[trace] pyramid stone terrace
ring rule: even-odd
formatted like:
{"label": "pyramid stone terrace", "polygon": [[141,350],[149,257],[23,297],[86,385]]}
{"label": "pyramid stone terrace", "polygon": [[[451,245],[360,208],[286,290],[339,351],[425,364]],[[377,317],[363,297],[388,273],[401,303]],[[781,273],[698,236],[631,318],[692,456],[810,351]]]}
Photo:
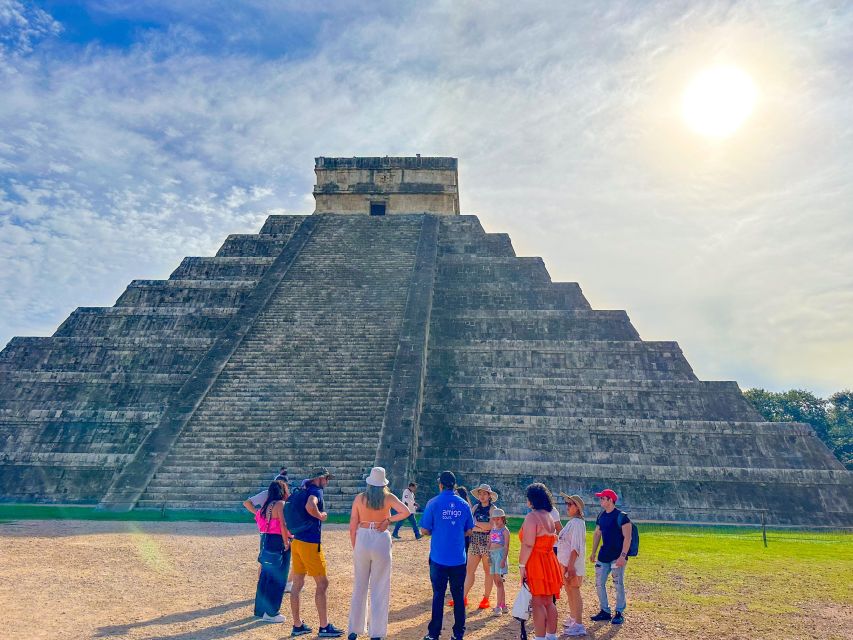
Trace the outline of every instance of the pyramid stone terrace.
{"label": "pyramid stone terrace", "polygon": [[320,463],[336,474],[327,491],[329,508],[345,512],[372,464],[385,465],[398,492],[411,477],[420,481],[423,504],[442,468],[454,469],[463,484],[491,483],[510,512],[524,511],[523,487],[534,480],[592,501],[593,491],[612,486],[635,519],[754,523],[763,509],[770,523],[852,526],[853,479],[806,424],[765,422],[744,399],[736,382],[699,381],[676,342],[643,341],[623,310],[592,310],[578,283],[552,281],[541,258],[516,256],[507,234],[485,232],[477,216],[460,215],[455,158],[317,158],[316,214],[308,216],[270,216],[257,234],[229,235],[214,257],[186,257],[167,280],[134,280],[111,308],[77,308],[51,337],[13,339],[0,354],[0,499],[5,501],[101,504],[101,508],[238,508],[244,498],[264,486],[283,463],[297,479]]}

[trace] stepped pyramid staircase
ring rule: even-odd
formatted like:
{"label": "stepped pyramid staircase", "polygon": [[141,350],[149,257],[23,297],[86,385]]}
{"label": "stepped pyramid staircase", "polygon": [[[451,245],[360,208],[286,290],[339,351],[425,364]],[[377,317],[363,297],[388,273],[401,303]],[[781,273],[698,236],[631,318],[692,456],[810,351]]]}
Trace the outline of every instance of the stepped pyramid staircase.
{"label": "stepped pyramid staircase", "polygon": [[51,338],[14,338],[0,354],[0,500],[99,503],[106,508],[156,507],[237,508],[242,499],[266,483],[282,463],[298,478],[316,464],[328,465],[336,475],[327,492],[330,509],[344,511],[371,464],[383,464],[397,483],[416,476],[427,494],[441,468],[455,469],[463,483],[491,482],[511,512],[523,509],[523,487],[534,479],[589,498],[593,489],[614,485],[635,517],[666,520],[756,522],[756,509],[768,509],[771,523],[852,526],[853,480],[805,424],[764,423],[732,382],[699,382],[675,342],[642,342],[624,311],[593,311],[576,283],[552,283],[541,259],[516,257],[506,234],[486,234],[475,216],[416,214],[382,216],[319,214],[311,216],[270,216],[259,234],[230,236],[214,258],[187,258],[166,281],[134,281],[111,309],[77,309]]}
{"label": "stepped pyramid staircase", "polygon": [[523,487],[534,481],[591,499],[595,488],[617,486],[623,502],[636,518],[711,522],[726,521],[757,522],[759,510],[768,510],[771,521],[790,524],[813,521],[846,526],[853,524],[853,479],[806,424],[766,423],[743,397],[735,382],[699,382],[676,342],[642,341],[624,311],[593,311],[576,283],[552,283],[540,258],[516,258],[507,235],[485,234],[474,216],[441,218],[425,392],[413,457],[420,481],[430,485],[441,468],[455,469],[470,486],[484,481],[503,494],[502,502],[520,511],[525,503]]}
{"label": "stepped pyramid staircase", "polygon": [[0,354],[0,494],[4,500],[74,503],[99,501],[118,469],[132,460],[137,449],[157,425],[166,409],[199,362],[228,324],[302,222],[305,216],[270,216],[260,234],[229,236],[214,258],[186,258],[167,280],[134,280],[111,308],[77,308],[50,338],[14,338]]}

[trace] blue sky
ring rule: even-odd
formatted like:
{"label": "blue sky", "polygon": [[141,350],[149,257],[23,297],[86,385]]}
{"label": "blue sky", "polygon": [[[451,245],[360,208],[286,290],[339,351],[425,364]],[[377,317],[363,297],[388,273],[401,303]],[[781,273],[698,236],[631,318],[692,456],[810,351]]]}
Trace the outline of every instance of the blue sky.
{"label": "blue sky", "polygon": [[[510,232],[519,255],[543,255],[554,280],[578,281],[595,308],[625,308],[644,339],[677,339],[702,379],[737,379],[742,387],[807,388],[823,394],[853,385],[853,78],[853,9],[845,2],[368,3],[147,1],[0,2],[0,345],[15,335],[49,335],[76,306],[111,305],[133,278],[165,278],[185,255],[212,255],[227,234],[257,231],[268,213],[310,213],[313,159],[316,155],[451,155],[460,158],[462,212],[478,214],[488,230]],[[722,142],[703,139],[686,128],[678,112],[681,91],[698,72],[714,64],[738,65],[752,76],[760,93],[755,111],[740,131]]]}

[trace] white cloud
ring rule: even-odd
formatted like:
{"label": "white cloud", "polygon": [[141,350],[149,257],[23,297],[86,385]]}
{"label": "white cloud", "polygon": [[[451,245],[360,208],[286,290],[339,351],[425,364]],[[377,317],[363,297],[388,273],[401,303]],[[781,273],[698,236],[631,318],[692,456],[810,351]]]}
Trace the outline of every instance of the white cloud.
{"label": "white cloud", "polygon": [[25,3],[14,0],[0,0],[0,61],[9,56],[15,56],[31,52],[35,44],[41,39],[59,34],[62,30],[61,25],[43,10]]}
{"label": "white cloud", "polygon": [[[774,387],[805,386],[824,393],[853,384],[853,289],[851,144],[851,11],[814,4],[691,4],[689,12],[668,3],[640,8],[634,3],[513,7],[496,3],[441,3],[375,11],[299,8],[284,15],[274,3],[253,3],[248,14],[227,8],[198,17],[196,4],[103,4],[117,12],[168,11],[175,28],[146,35],[133,49],[40,50],[37,42],[57,29],[31,34],[0,70],[5,95],[0,107],[0,299],[0,343],[14,335],[51,332],[76,305],[111,304],[131,278],[165,277],[184,255],[211,254],[228,233],[257,231],[267,210],[309,213],[314,155],[458,155],[463,211],[479,214],[489,231],[509,231],[520,254],[544,256],[554,279],[578,280],[598,308],[626,308],[645,339],[678,339],[700,377]],[[761,92],[758,111],[738,136],[712,146],[687,133],[676,113],[679,92],[693,72],[719,60],[736,62],[753,74]],[[246,43],[265,43],[300,20],[312,39],[281,55],[262,56]],[[236,25],[218,54],[210,30],[224,34]]]}

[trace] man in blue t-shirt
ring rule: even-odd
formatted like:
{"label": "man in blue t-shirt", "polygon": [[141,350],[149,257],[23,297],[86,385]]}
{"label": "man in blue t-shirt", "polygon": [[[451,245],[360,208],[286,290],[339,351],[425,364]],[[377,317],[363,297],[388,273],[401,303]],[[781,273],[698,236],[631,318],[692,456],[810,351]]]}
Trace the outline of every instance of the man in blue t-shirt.
{"label": "man in blue t-shirt", "polygon": [[466,564],[465,537],[469,535],[474,526],[471,510],[467,503],[455,493],[456,477],[451,471],[443,471],[438,478],[440,494],[428,502],[421,517],[420,524],[423,535],[431,536],[429,557],[431,582],[433,591],[432,614],[424,640],[437,640],[442,630],[444,599],[449,581],[451,596],[454,602],[454,620],[452,640],[462,640],[465,629],[464,583],[466,575]]}
{"label": "man in blue t-shirt", "polygon": [[[626,600],[624,585],[624,573],[628,558],[632,535],[632,527],[629,516],[615,507],[618,496],[612,489],[606,489],[594,495],[599,498],[602,511],[597,518],[590,559],[595,565],[596,590],[600,603],[600,612],[590,618],[594,621],[609,621],[613,624],[622,624]],[[616,592],[616,607],[615,614],[611,614],[606,587],[607,578],[612,573]],[[601,550],[597,550],[602,541]]]}

